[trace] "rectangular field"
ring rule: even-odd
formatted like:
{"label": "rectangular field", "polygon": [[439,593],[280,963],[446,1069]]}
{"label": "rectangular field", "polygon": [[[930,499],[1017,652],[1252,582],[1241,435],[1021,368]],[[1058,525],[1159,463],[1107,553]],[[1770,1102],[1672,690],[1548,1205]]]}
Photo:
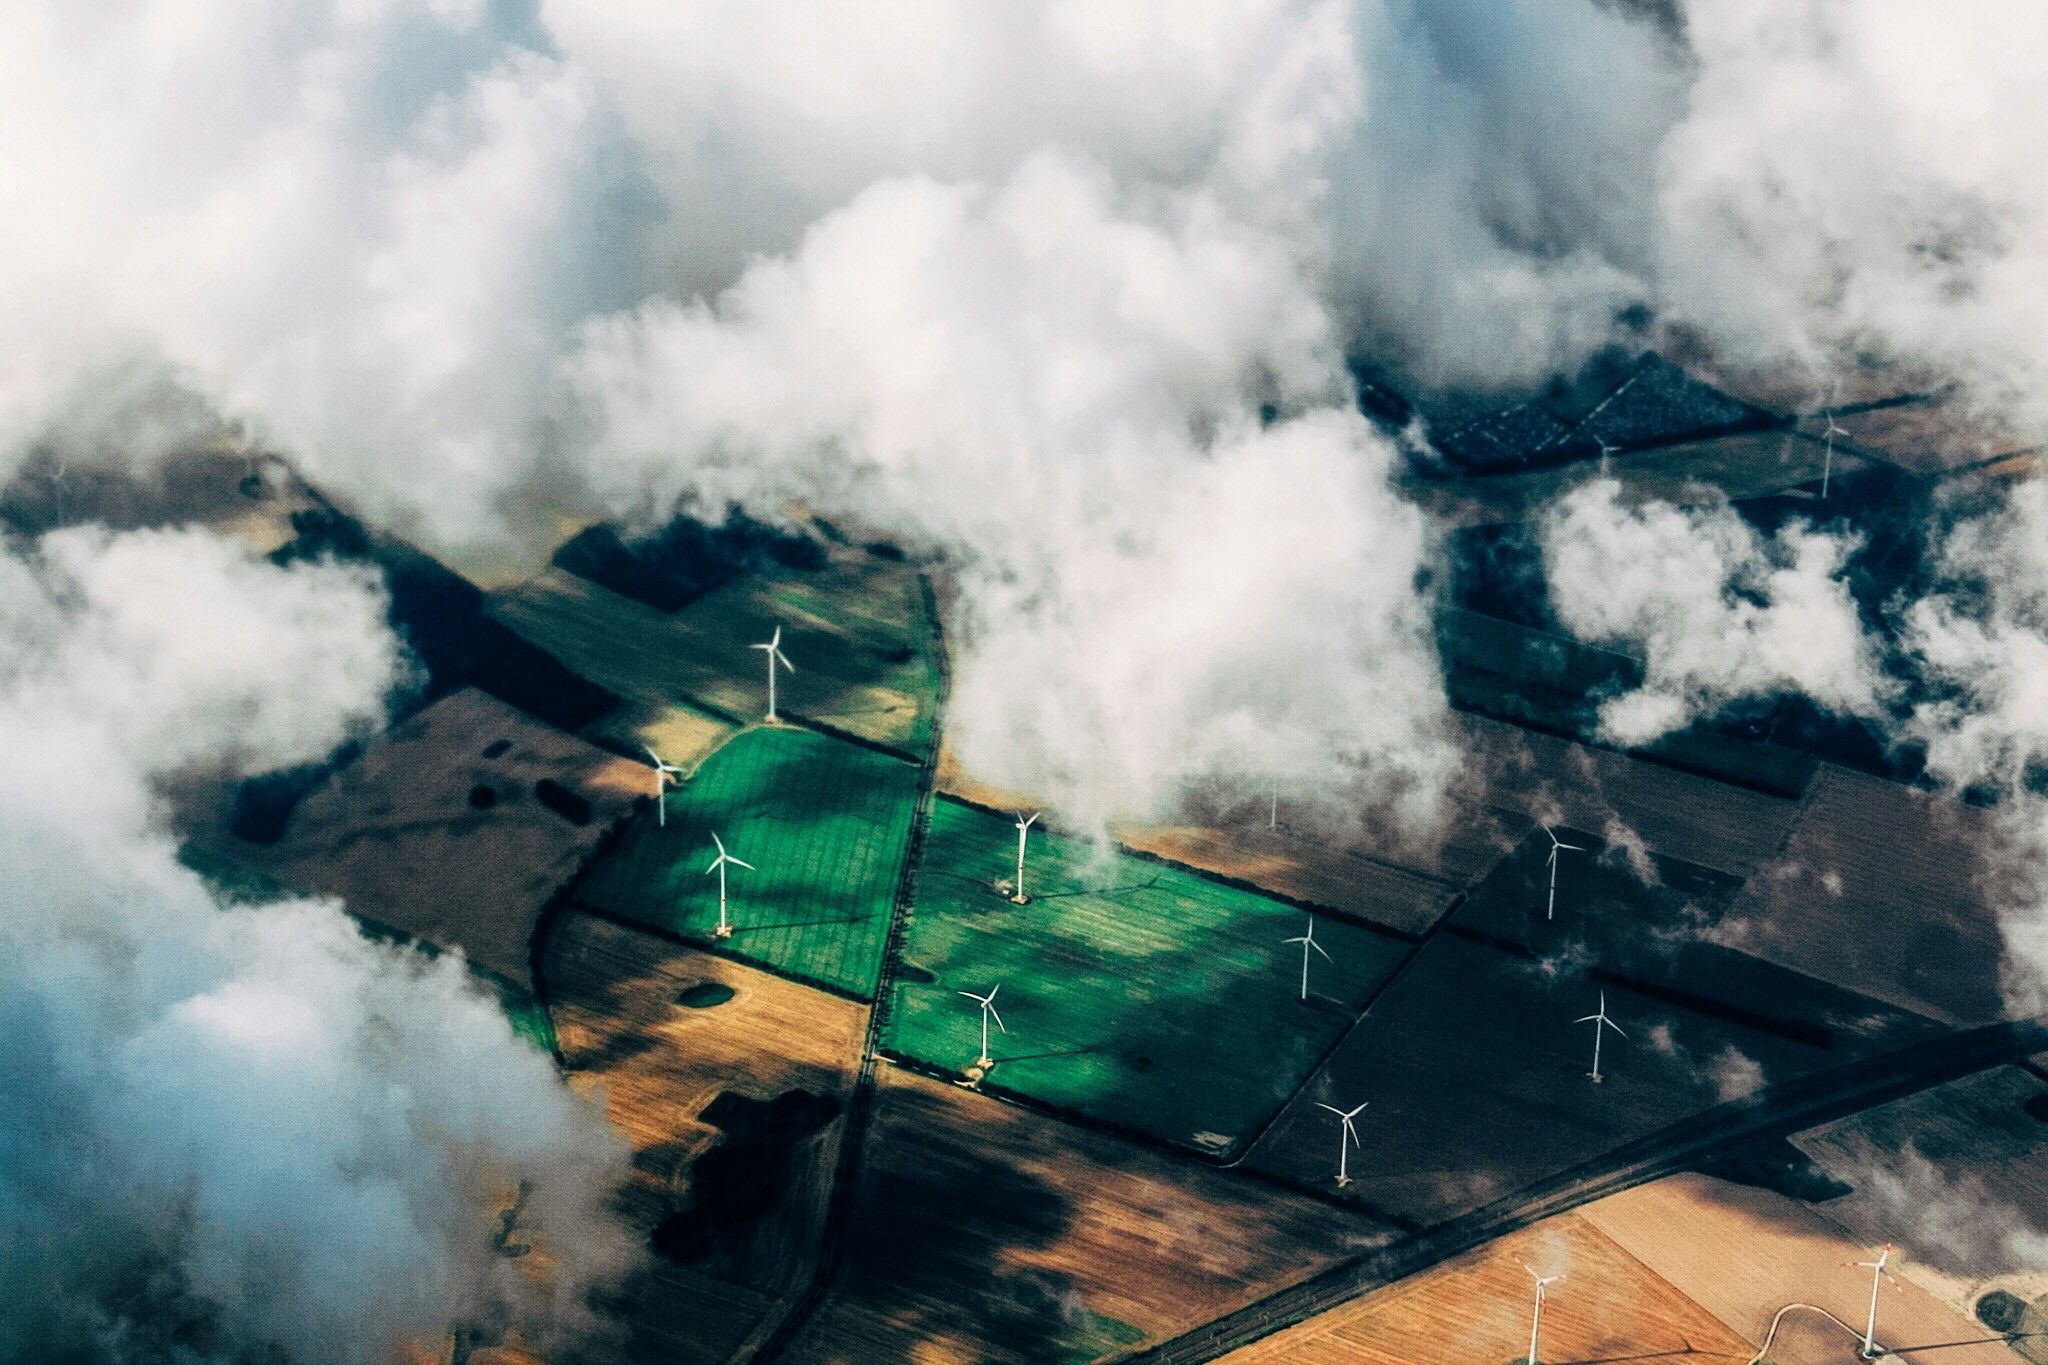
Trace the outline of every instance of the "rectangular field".
{"label": "rectangular field", "polygon": [[1315,936],[1333,960],[1313,959],[1311,999],[1299,1000],[1300,948],[1282,941],[1302,933],[1311,916],[1296,908],[1180,870],[1034,827],[1026,876],[1031,902],[1014,906],[995,882],[1014,876],[1016,833],[1010,817],[940,800],[934,806],[885,1044],[895,1054],[956,1075],[975,1061],[979,1046],[979,1008],[958,993],[1002,987],[996,1004],[1010,1033],[991,1037],[994,1065],[985,1085],[1210,1152],[1227,1151],[1254,1134],[1405,957],[1411,944],[1340,919],[1315,916]]}
{"label": "rectangular field", "polygon": [[1198,1325],[1387,1237],[1389,1230],[1355,1213],[1046,1117],[949,1084],[886,1067],[878,1073],[879,1092],[865,1170],[848,1236],[847,1268],[833,1295],[787,1357],[805,1365],[862,1365],[886,1361],[1087,1361]]}
{"label": "rectangular field", "polygon": [[601,1095],[611,1124],[633,1150],[631,1180],[616,1200],[622,1216],[649,1241],[651,1255],[608,1312],[627,1333],[624,1358],[707,1365],[727,1360],[804,1284],[813,1266],[866,1020],[865,1007],[622,925],[571,912],[555,923],[540,960],[571,1085]]}
{"label": "rectangular field", "polygon": [[[873,994],[907,848],[920,771],[904,761],[794,727],[761,727],[744,732],[713,755],[668,796],[665,825],[649,810],[596,862],[574,892],[577,902],[617,917],[706,943],[796,977],[864,998]],[[706,870],[715,857],[714,832],[733,856],[755,866],[727,868],[731,938],[717,941],[718,877]]]}

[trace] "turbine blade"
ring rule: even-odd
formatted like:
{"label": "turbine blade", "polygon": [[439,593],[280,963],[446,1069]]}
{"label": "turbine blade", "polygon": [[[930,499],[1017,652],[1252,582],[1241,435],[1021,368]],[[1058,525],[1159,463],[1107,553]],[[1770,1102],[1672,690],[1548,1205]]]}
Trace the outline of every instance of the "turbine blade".
{"label": "turbine blade", "polygon": [[782,634],[782,629],[778,623],[774,629],[771,640],[767,646],[772,650],[779,650],[779,644]]}
{"label": "turbine blade", "polygon": [[1595,1015],[1582,1017],[1573,1021],[1575,1024],[1578,1023],[1599,1021],[1604,1022],[1603,1016],[1597,1014]]}
{"label": "turbine blade", "polygon": [[986,1003],[983,997],[976,995],[971,992],[962,990],[957,992],[960,996],[974,1000],[981,1003]]}
{"label": "turbine blade", "polygon": [[987,1007],[990,1014],[1000,1031],[1006,1034],[1007,1030],[998,1011],[994,1007],[991,1002]]}
{"label": "turbine blade", "polygon": [[722,856],[725,852],[725,847],[720,836],[715,831],[711,833],[711,837],[716,847]]}
{"label": "turbine blade", "polygon": [[1335,1107],[1326,1103],[1316,1102],[1318,1107],[1322,1108],[1331,1113],[1337,1115],[1341,1118],[1345,1117],[1343,1112]]}
{"label": "turbine blade", "polygon": [[773,651],[773,658],[781,664],[786,671],[793,673],[795,670],[793,665],[787,657],[778,650]]}
{"label": "turbine blade", "polygon": [[750,870],[757,870],[752,864],[728,855],[727,860],[737,866]]}
{"label": "turbine blade", "polygon": [[1304,939],[1308,946],[1327,960],[1333,961],[1330,954],[1318,943],[1311,939]]}
{"label": "turbine blade", "polygon": [[720,854],[712,860],[705,870],[707,875],[712,872],[715,872],[726,859],[724,855]]}
{"label": "turbine blade", "polygon": [[1281,942],[1288,945],[1301,944],[1312,942],[1305,935],[1285,939]]}
{"label": "turbine blade", "polygon": [[1623,1029],[1612,1021],[1603,1018],[1601,1022],[1624,1038],[1628,1036]]}

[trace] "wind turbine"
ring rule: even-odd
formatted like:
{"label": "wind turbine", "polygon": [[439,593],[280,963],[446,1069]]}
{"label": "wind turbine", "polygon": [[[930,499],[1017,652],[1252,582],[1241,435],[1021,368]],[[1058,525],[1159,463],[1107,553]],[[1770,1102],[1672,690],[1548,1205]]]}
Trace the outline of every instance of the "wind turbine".
{"label": "wind turbine", "polygon": [[1611,471],[1611,457],[1620,449],[1602,437],[1595,436],[1600,453],[1599,474],[1604,478],[1609,476]]}
{"label": "wind turbine", "polygon": [[1595,1022],[1595,1043],[1591,1079],[1596,1083],[1600,1083],[1603,1079],[1599,1068],[1603,1030],[1611,1029],[1624,1040],[1627,1036],[1623,1030],[1605,1015],[1605,999],[1603,990],[1599,998],[1599,1007],[1595,1015],[1583,1017],[1574,1021],[1576,1025],[1588,1022]]}
{"label": "wind turbine", "polygon": [[1890,1281],[1895,1289],[1902,1288],[1887,1268],[1887,1263],[1895,1248],[1889,1242],[1882,1247],[1876,1260],[1847,1263],[1859,1268],[1870,1268],[1873,1272],[1872,1289],[1861,1357],[1871,1360],[1882,1354],[1875,1343],[1875,1328],[1880,1290],[1884,1281]]}
{"label": "wind turbine", "polygon": [[1314,919],[1311,915],[1304,935],[1283,940],[1285,944],[1302,944],[1302,971],[1300,1000],[1305,1001],[1308,995],[1310,956],[1311,950],[1322,955],[1328,961],[1334,961],[1324,948],[1313,939]]}
{"label": "wind turbine", "polygon": [[1822,500],[1827,499],[1831,478],[1832,459],[1836,437],[1849,435],[1847,430],[1840,427],[1836,420],[1833,408],[1826,410],[1826,426],[1824,432],[1824,464],[1822,488],[1819,493]]}
{"label": "wind turbine", "polygon": [[1000,983],[992,987],[985,997],[966,991],[959,991],[960,996],[976,1001],[981,1011],[981,1044],[976,1066],[985,1070],[994,1064],[989,1054],[989,1023],[992,1017],[997,1027],[1006,1035],[1007,1031],[993,1002],[1000,987]]}
{"label": "wind turbine", "polygon": [[1549,870],[1549,888],[1546,915],[1546,922],[1554,919],[1555,898],[1559,857],[1561,851],[1585,851],[1582,847],[1563,843],[1548,826],[1544,826],[1544,831],[1551,841],[1552,847],[1547,859]]}
{"label": "wind turbine", "polygon": [[714,871],[718,874],[719,886],[719,923],[714,935],[721,939],[731,937],[732,932],[727,915],[727,866],[731,865],[750,870],[756,870],[753,865],[737,858],[728,852],[718,834],[714,832],[711,837],[717,849],[717,856],[707,868],[707,874]]}
{"label": "wind turbine", "polygon": [[1348,1174],[1348,1151],[1351,1146],[1362,1146],[1353,1121],[1368,1105],[1368,1101],[1347,1112],[1326,1103],[1317,1102],[1319,1107],[1337,1116],[1340,1121],[1340,1150],[1339,1171],[1335,1181],[1340,1187],[1348,1185],[1350,1181]]}
{"label": "wind turbine", "polygon": [[671,781],[679,783],[682,769],[663,760],[651,747],[642,745],[654,764],[658,826],[665,826],[665,797]]}
{"label": "wind turbine", "polygon": [[752,648],[764,651],[767,665],[767,705],[766,720],[770,723],[776,723],[778,719],[776,703],[777,664],[789,672],[794,673],[793,665],[779,648],[782,630],[778,623],[769,642],[748,646]]}
{"label": "wind turbine", "polygon": [[1026,894],[1024,876],[1026,847],[1029,829],[1043,812],[1035,812],[1028,817],[1019,816],[1016,820],[1018,837],[1016,877],[1011,898],[1012,903],[1020,905],[1028,903],[1030,897]]}
{"label": "wind turbine", "polygon": [[53,505],[53,528],[61,528],[64,523],[64,512],[63,489],[69,472],[63,460],[53,460],[49,471],[46,477],[51,489]]}
{"label": "wind turbine", "polygon": [[1545,1277],[1539,1274],[1524,1262],[1524,1267],[1535,1281],[1535,1296],[1530,1345],[1526,1365],[1538,1365],[1541,1314],[1547,1297],[1548,1286],[1564,1278],[1562,1273]]}

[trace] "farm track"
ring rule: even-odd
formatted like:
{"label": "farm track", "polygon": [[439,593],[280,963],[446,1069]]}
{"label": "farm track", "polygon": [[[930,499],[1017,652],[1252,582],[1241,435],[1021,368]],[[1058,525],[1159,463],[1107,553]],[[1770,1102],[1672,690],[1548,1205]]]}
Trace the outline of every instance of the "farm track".
{"label": "farm track", "polygon": [[841,1269],[864,1166],[868,1134],[875,1110],[875,1071],[890,1005],[903,934],[913,904],[913,892],[936,788],[939,747],[937,739],[950,689],[950,665],[940,633],[940,620],[929,579],[919,576],[931,636],[937,684],[932,723],[933,740],[920,763],[919,782],[906,856],[904,860],[848,1110],[816,1265],[810,1282],[779,1316],[772,1315],[733,1356],[734,1362],[770,1362],[788,1352],[823,1307]]}
{"label": "farm track", "polygon": [[1494,1204],[1395,1245],[1347,1260],[1294,1286],[1158,1345],[1116,1357],[1122,1361],[1164,1365],[1211,1360],[1337,1307],[1360,1294],[1393,1283],[1493,1239],[1594,1200],[1690,1168],[1721,1147],[1766,1136],[1785,1135],[2039,1052],[2048,1046],[2048,1018],[1983,1026],[1794,1080],[1671,1126]]}

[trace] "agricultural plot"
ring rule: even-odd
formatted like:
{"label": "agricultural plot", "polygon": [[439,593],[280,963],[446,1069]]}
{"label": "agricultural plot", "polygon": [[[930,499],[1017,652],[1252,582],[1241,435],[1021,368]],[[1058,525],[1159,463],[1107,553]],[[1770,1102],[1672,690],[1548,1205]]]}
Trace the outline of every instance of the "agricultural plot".
{"label": "agricultural plot", "polygon": [[1924,1040],[1942,1031],[1921,1017],[1797,973],[1732,947],[1724,923],[1728,905],[1742,884],[1735,878],[1694,864],[1606,845],[1589,832],[1558,826],[1557,837],[1575,848],[1559,853],[1555,918],[1550,917],[1549,837],[1539,830],[1493,872],[1448,922],[1447,932],[1490,944],[1528,961],[1575,965],[1595,991],[1609,984],[1628,988],[1686,1012],[1721,1018],[1843,1060]]}
{"label": "agricultural plot", "polygon": [[[1820,1213],[1775,1193],[1688,1174],[1657,1181],[1589,1204],[1576,1214],[1743,1339],[1763,1345],[1772,1321],[1787,1304],[1813,1305],[1860,1329],[1868,1306],[1871,1276],[1853,1262],[1869,1259],[1872,1248]],[[2022,1365],[2022,1359],[1981,1325],[1934,1297],[1908,1276],[1882,1296],[1879,1342],[1903,1365]],[[1859,1358],[1859,1339],[1809,1308],[1787,1312],[1766,1358],[1787,1365],[1845,1365]]]}
{"label": "agricultural plot", "polygon": [[646,769],[540,723],[479,690],[453,693],[382,736],[298,803],[280,840],[272,845],[247,844],[222,834],[235,859],[274,880],[304,892],[336,896],[359,918],[409,940],[464,952],[471,963],[531,998],[532,936],[542,912],[646,790]]}
{"label": "agricultural plot", "polygon": [[616,923],[572,913],[557,921],[541,959],[570,1084],[602,1097],[612,1125],[633,1148],[631,1180],[618,1197],[619,1212],[650,1241],[651,1257],[609,1312],[630,1334],[623,1358],[707,1365],[729,1359],[770,1325],[813,1268],[866,1019],[866,1008]]}
{"label": "agricultural plot", "polygon": [[[575,891],[576,901],[607,914],[705,943],[793,976],[865,998],[875,990],[918,794],[919,771],[907,762],[794,727],[762,727],[745,732],[722,748],[667,798],[665,825],[648,812],[596,863]],[[726,868],[731,938],[717,940],[719,878],[705,870],[715,857],[714,833],[734,856],[755,866]]]}
{"label": "agricultural plot", "polygon": [[1027,872],[1028,905],[1015,906],[995,883],[1014,874],[1015,829],[1010,818],[944,800],[934,805],[885,1043],[893,1054],[953,1075],[973,1063],[979,1051],[978,1011],[958,993],[1002,987],[996,1003],[1009,1032],[992,1038],[993,1067],[984,1085],[1202,1150],[1227,1152],[1251,1137],[1411,950],[1409,942],[1328,916],[1315,916],[1316,938],[1331,956],[1313,961],[1311,999],[1299,1000],[1300,948],[1282,940],[1302,934],[1311,917],[1297,908],[1176,869],[1035,828]]}
{"label": "agricultural plot", "polygon": [[[1851,1191],[1826,1203],[1827,1216],[1872,1245],[1903,1237],[1913,1258],[1905,1270],[1964,1312],[1993,1285],[2030,1301],[2048,1294],[2048,1278],[2030,1247],[2048,1227],[2048,1084],[2017,1066],[1997,1068],[1912,1095],[1794,1136],[1791,1143]],[[1952,1225],[1924,1220],[1922,1210],[1953,1203],[1969,1209],[1968,1217]],[[2007,1235],[1978,1236],[1977,1229],[1995,1224]],[[2047,1340],[2035,1354],[2048,1355]]]}
{"label": "agricultural plot", "polygon": [[[1769,1083],[1850,1060],[1871,1043],[1848,1018],[1826,1039],[1798,1035],[1775,1018],[1745,1017],[1667,989],[1587,973],[1579,960],[1532,956],[1452,931],[1433,936],[1251,1152],[1249,1162],[1279,1178],[1334,1189],[1339,1128],[1317,1101],[1348,1108],[1369,1101],[1348,1163],[1352,1182],[1338,1193],[1411,1226],[1433,1226]],[[1572,1022],[1594,1012],[1603,991],[1609,1017],[1629,1036],[1604,1040],[1599,1085],[1589,1079],[1594,1026]]]}
{"label": "agricultural plot", "polygon": [[[1955,1024],[1992,1022],[2004,1014],[1999,975],[2004,945],[1996,911],[1987,898],[1985,851],[2000,847],[1997,813],[1831,765],[1818,776],[1778,864],[1765,876],[1753,878],[1730,912],[1727,926],[1747,950],[1810,976]],[[1844,932],[1851,916],[1856,932]]]}
{"label": "agricultural plot", "polygon": [[1565,1214],[1521,1230],[1222,1357],[1230,1365],[1281,1362],[1297,1365],[1498,1365],[1525,1359],[1529,1343],[1532,1268],[1545,1275],[1562,1274],[1545,1304],[1540,1358],[1547,1361],[1598,1362],[1677,1360],[1747,1365],[1755,1348],[1577,1214]]}
{"label": "agricultural plot", "polygon": [[932,743],[939,675],[934,628],[916,570],[896,561],[847,550],[816,571],[787,570],[748,576],[709,593],[676,613],[664,613],[557,569],[493,596],[493,615],[591,680],[649,707],[695,706],[731,718],[753,720],[766,710],[764,654],[749,647],[783,628],[783,649],[796,668],[777,679],[779,711],[909,753],[924,754]]}
{"label": "agricultural plot", "polygon": [[1389,1235],[1383,1226],[1338,1208],[1069,1125],[940,1081],[884,1067],[865,1171],[850,1226],[846,1269],[829,1301],[786,1358],[809,1365],[895,1361],[1088,1361],[1190,1328],[1280,1288]]}

